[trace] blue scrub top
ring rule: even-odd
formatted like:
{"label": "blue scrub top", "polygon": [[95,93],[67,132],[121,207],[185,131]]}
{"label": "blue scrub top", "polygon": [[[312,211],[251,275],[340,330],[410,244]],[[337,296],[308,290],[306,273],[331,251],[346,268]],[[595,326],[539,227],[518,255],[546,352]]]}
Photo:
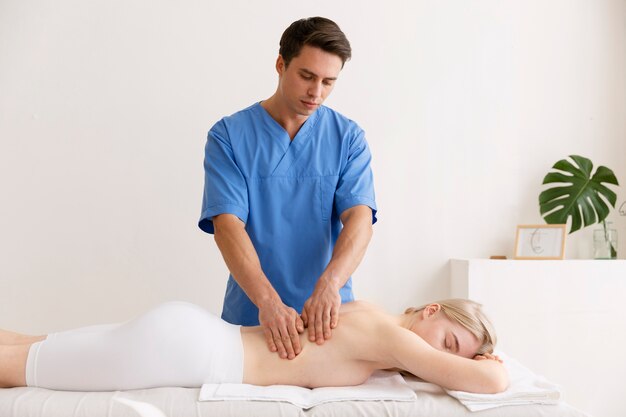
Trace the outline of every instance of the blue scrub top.
{"label": "blue scrub top", "polygon": [[[312,294],[315,284],[329,262],[338,236],[342,227],[340,216],[343,211],[356,205],[368,205],[372,210],[372,223],[376,222],[376,207],[372,172],[370,167],[371,155],[362,129],[355,123],[330,108],[322,106],[307,119],[293,140],[260,104],[260,102],[221,120],[209,131],[205,151],[205,182],[202,210],[199,227],[207,233],[215,233],[211,217],[229,212],[242,220],[259,257],[262,269],[284,303],[301,313],[304,303]],[[223,319],[233,324],[258,325],[258,310],[231,275],[228,281],[222,315]],[[340,291],[342,302],[353,301],[351,278]]]}

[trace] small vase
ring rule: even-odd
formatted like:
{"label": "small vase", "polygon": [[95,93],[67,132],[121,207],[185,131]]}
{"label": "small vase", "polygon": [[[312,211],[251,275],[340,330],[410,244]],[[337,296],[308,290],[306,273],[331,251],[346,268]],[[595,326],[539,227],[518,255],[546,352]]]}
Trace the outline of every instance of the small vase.
{"label": "small vase", "polygon": [[612,228],[612,222],[603,222],[603,228],[594,230],[594,259],[617,259],[617,230]]}

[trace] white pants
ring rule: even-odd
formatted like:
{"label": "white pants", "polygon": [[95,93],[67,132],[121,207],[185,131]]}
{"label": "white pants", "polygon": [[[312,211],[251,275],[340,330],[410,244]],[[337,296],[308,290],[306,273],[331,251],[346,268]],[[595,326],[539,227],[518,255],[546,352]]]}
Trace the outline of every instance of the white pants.
{"label": "white pants", "polygon": [[32,345],[29,352],[26,367],[26,385],[59,390],[96,391],[127,390],[169,386],[184,387],[198,387],[205,383],[241,383],[243,379],[243,348],[241,340],[240,327],[228,323],[193,304],[182,302],[170,302],[158,306],[137,318],[121,324],[94,326],[49,335],[47,339]]}

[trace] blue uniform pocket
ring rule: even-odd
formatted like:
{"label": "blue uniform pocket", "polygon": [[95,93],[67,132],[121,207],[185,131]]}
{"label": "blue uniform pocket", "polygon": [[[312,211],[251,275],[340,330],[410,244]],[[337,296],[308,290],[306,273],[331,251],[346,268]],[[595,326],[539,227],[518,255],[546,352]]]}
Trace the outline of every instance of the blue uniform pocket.
{"label": "blue uniform pocket", "polygon": [[323,221],[327,221],[331,218],[334,204],[334,199],[338,176],[321,176],[320,179],[321,212],[321,217]]}

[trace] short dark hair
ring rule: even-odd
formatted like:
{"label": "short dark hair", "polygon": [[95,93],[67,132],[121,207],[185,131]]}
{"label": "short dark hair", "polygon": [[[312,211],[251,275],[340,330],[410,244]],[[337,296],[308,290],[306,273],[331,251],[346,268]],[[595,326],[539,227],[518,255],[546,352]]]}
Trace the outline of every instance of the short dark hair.
{"label": "short dark hair", "polygon": [[342,61],[342,67],[351,57],[351,47],[349,41],[336,23],[329,19],[321,17],[311,17],[298,20],[292,23],[284,32],[281,38],[279,53],[282,57],[287,67],[291,60],[299,55],[304,45],[316,47],[340,57]]}

